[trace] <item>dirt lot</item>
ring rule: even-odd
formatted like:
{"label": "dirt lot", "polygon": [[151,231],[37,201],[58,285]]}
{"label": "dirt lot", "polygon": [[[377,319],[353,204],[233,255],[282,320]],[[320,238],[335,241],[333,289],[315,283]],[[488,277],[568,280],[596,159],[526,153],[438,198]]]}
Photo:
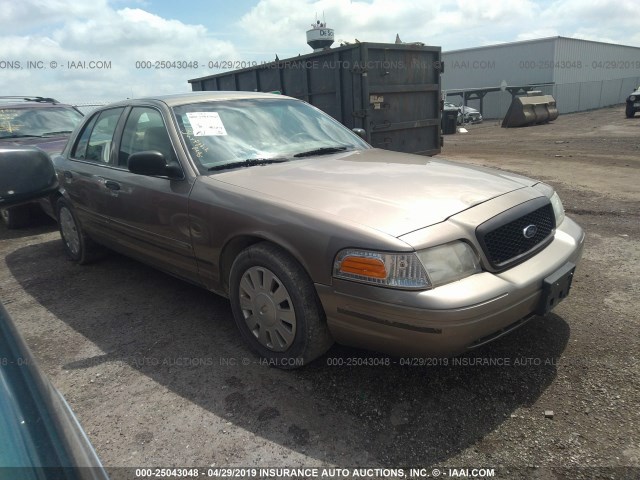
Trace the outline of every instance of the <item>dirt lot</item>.
{"label": "dirt lot", "polygon": [[[324,357],[302,370],[284,372],[261,365],[244,347],[225,300],[114,253],[98,264],[81,267],[66,260],[53,223],[17,232],[0,227],[0,299],[14,318],[41,366],[74,409],[105,466],[186,466],[299,467],[303,466],[441,468],[444,476],[455,476],[447,468],[495,468],[495,478],[640,478],[640,118],[625,120],[622,106],[598,111],[562,116],[552,124],[520,129],[501,129],[495,121],[469,127],[469,133],[447,136],[443,156],[467,162],[496,167],[540,178],[557,187],[568,213],[587,230],[587,245],[569,298],[546,318],[539,318],[506,337],[464,358],[466,365],[403,366],[394,358],[389,367],[333,366],[373,357],[370,353],[337,346]],[[553,418],[545,418],[544,410],[553,410]]]}

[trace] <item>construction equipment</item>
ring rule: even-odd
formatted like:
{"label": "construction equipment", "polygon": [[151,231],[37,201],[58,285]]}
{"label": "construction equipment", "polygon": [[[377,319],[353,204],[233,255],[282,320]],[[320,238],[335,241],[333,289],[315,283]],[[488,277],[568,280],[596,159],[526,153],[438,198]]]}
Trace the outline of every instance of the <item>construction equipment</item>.
{"label": "construction equipment", "polygon": [[544,95],[539,91],[532,91],[527,93],[527,96],[514,97],[502,123],[502,127],[506,128],[526,126],[536,124],[547,123],[558,118],[558,112],[555,100],[552,95]]}

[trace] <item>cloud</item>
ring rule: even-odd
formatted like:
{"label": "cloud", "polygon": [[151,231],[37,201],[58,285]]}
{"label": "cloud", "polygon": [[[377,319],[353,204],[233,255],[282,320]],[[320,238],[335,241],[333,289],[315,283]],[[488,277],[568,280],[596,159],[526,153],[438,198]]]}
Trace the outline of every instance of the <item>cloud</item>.
{"label": "cloud", "polygon": [[543,8],[529,0],[467,0],[436,2],[417,2],[409,0],[373,0],[369,2],[360,1],[326,0],[318,1],[262,0],[243,16],[237,24],[254,43],[268,38],[269,50],[265,52],[277,51],[280,57],[312,51],[306,45],[305,31],[315,19],[315,14],[324,15],[329,27],[335,30],[336,45],[340,39],[353,42],[356,37],[359,41],[394,43],[396,33],[406,42],[420,41],[432,45],[440,45],[446,50],[470,47],[491,43],[493,38],[502,38],[497,42],[513,41],[522,30],[535,23]]}
{"label": "cloud", "polygon": [[556,29],[551,27],[547,28],[540,28],[518,34],[515,40],[517,41],[521,41],[538,39],[542,38],[555,37],[560,35]]}
{"label": "cloud", "polygon": [[262,0],[239,20],[237,26],[253,41],[268,38],[269,49],[265,53],[276,50],[280,56],[301,53],[310,53],[311,49],[306,44],[306,32],[315,21],[317,14],[320,19],[325,18],[329,27],[335,30],[336,45],[340,39],[351,42],[357,38],[362,41],[394,43],[396,32],[402,37],[412,38],[422,28],[426,29],[429,19],[437,15],[436,7],[426,3],[411,2],[404,0],[374,0],[370,3],[361,1],[346,2],[341,0],[331,0],[311,2],[305,2],[286,0]]}
{"label": "cloud", "polygon": [[[58,15],[51,19],[54,26],[51,30],[20,35],[14,34],[2,36],[0,47],[0,57],[15,65],[19,62],[21,68],[4,68],[0,83],[0,89],[7,94],[21,94],[53,96],[63,101],[115,100],[133,96],[190,91],[187,79],[210,74],[207,62],[219,59],[237,58],[238,54],[232,42],[215,39],[203,25],[190,25],[176,20],[166,19],[139,8],[114,9],[99,1],[90,9],[74,9],[75,2],[69,2],[70,9],[62,24],[58,24]],[[25,9],[15,8],[2,14],[13,21],[23,21]],[[47,3],[46,13],[62,7],[61,1]],[[43,23],[43,19],[36,19],[22,29],[30,29]],[[34,11],[45,2],[35,1],[29,2]],[[27,68],[28,62],[35,63],[43,68]]]}
{"label": "cloud", "polygon": [[[109,100],[191,90],[187,79],[205,76],[222,71],[214,67],[217,60],[259,62],[311,53],[304,34],[318,14],[335,30],[336,46],[339,40],[393,43],[397,34],[406,42],[420,41],[430,45],[441,45],[444,51],[558,35],[640,46],[640,32],[637,28],[637,2],[633,0],[604,1],[564,0],[534,2],[530,0],[447,0],[440,2],[417,2],[413,0],[261,0],[244,12],[241,5],[224,7],[224,16],[212,8],[190,23],[154,13],[152,2],[129,0],[93,0],[86,2],[67,0],[23,0],[4,3],[0,13],[0,91],[7,95],[20,94],[52,96],[67,101]],[[76,65],[93,60],[108,62],[109,68],[69,68],[70,62]],[[176,68],[189,62],[198,62],[198,68]],[[212,14],[224,28],[211,28]],[[170,68],[155,68],[160,61],[169,62]],[[29,60],[43,68],[25,68]],[[182,7],[177,3],[173,12],[178,16]]]}
{"label": "cloud", "polygon": [[106,0],[94,0],[86,2],[76,2],[65,0],[26,0],[24,1],[4,1],[0,10],[0,22],[4,33],[29,32],[39,27],[64,22],[69,18],[88,19],[105,10],[107,6]]}
{"label": "cloud", "polygon": [[558,31],[560,35],[574,38],[635,46],[640,46],[640,37],[637,26],[638,5],[636,0],[619,0],[614,3],[607,0],[594,0],[587,2],[580,0],[565,0],[554,2],[541,12],[540,24]]}

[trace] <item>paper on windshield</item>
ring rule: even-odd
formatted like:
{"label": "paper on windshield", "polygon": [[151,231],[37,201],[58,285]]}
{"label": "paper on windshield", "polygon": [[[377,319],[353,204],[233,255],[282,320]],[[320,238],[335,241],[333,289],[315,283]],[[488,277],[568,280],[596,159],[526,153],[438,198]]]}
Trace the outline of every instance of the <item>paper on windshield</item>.
{"label": "paper on windshield", "polygon": [[216,112],[187,112],[186,114],[193,130],[193,136],[218,136],[227,135],[226,130],[218,113]]}

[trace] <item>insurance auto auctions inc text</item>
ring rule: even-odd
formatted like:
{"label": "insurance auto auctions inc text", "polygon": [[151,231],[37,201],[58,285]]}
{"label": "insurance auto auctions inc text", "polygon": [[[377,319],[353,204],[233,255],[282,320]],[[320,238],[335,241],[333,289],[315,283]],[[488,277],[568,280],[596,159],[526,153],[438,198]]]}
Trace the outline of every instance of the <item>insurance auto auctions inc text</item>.
{"label": "insurance auto auctions inc text", "polygon": [[292,479],[304,478],[359,479],[408,479],[448,477],[455,478],[495,478],[495,469],[491,468],[378,468],[252,468],[209,468],[207,472],[208,477],[231,478]]}

